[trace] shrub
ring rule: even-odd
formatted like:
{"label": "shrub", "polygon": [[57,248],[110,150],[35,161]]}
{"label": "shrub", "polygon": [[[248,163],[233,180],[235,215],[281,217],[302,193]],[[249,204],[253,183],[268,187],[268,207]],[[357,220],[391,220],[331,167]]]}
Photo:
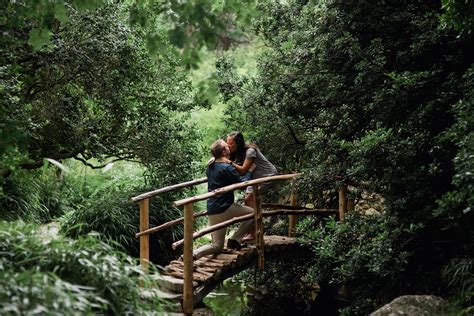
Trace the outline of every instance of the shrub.
{"label": "shrub", "polygon": [[[95,236],[91,235],[72,240],[61,238],[50,240],[42,238],[37,232],[36,226],[15,222],[0,222],[0,271],[11,274],[15,279],[11,286],[20,286],[24,285],[26,289],[24,293],[12,293],[2,297],[8,301],[1,301],[2,304],[19,302],[20,306],[12,306],[8,308],[21,310],[22,301],[11,299],[20,295],[25,295],[32,301],[46,299],[45,305],[49,304],[48,297],[37,293],[35,288],[47,284],[46,296],[48,291],[52,293],[59,291],[61,287],[65,289],[64,296],[68,293],[76,293],[78,301],[84,296],[91,303],[90,308],[99,313],[103,312],[117,314],[137,314],[149,309],[159,307],[161,303],[155,299],[150,305],[142,303],[139,296],[139,280],[144,279],[145,284],[149,281],[138,266],[128,257],[108,245],[97,240]],[[29,274],[33,276],[30,284],[23,279]],[[97,298],[93,300],[88,299],[89,291]],[[55,277],[50,275],[56,275],[61,281],[55,282]],[[78,310],[83,310],[82,306],[75,306]],[[59,300],[66,299],[63,295]],[[43,272],[43,279],[39,276]]]}
{"label": "shrub", "polygon": [[451,260],[449,264],[444,267],[442,274],[444,282],[453,298],[452,302],[460,308],[459,313],[463,315],[471,315],[474,310],[474,260],[471,258],[456,258]]}
{"label": "shrub", "polygon": [[95,297],[92,288],[76,285],[62,280],[54,274],[50,273],[37,272],[33,270],[18,272],[5,271],[0,273],[0,314],[7,315],[41,314],[54,315],[77,315],[92,314],[93,310],[104,312],[106,311],[106,303],[99,297]]}
{"label": "shrub", "polygon": [[[130,203],[130,197],[153,190],[149,187],[144,188],[143,179],[143,169],[135,164],[120,163],[116,165],[106,173],[99,172],[75,166],[73,170],[65,179],[65,205],[66,213],[61,219],[61,228],[60,232],[69,237],[76,238],[92,232],[98,232],[102,240],[132,256],[139,256],[139,240],[133,236],[139,231],[139,203]],[[178,225],[172,228],[151,235],[150,258],[153,262],[163,263],[170,260],[174,255],[170,245],[172,241],[182,238],[182,226]],[[150,219],[150,227],[181,217],[181,211],[171,207],[171,202],[179,198],[175,193],[151,198],[149,211]]]}
{"label": "shrub", "polygon": [[[75,238],[85,235],[91,232],[98,232],[105,242],[111,242],[111,245],[125,251],[130,255],[135,257],[139,255],[139,240],[133,236],[140,231],[139,226],[139,203],[130,203],[129,197],[135,195],[125,191],[116,192],[104,190],[92,199],[88,199],[81,204],[76,206],[76,209],[68,212],[61,220],[61,232],[70,237]],[[151,260],[155,262],[163,263],[170,260],[174,255],[170,245],[172,241],[182,239],[183,228],[180,224],[174,227],[160,232],[156,234],[151,235],[151,244],[150,249],[152,253]],[[150,227],[156,226],[181,216],[181,211],[171,207],[167,201],[156,198],[151,201],[149,210],[150,222]],[[145,188],[142,192],[146,192]]]}
{"label": "shrub", "polygon": [[[328,219],[325,224],[318,227],[313,227],[313,221],[308,219],[302,222],[298,227],[299,232],[304,234],[302,240],[311,244],[314,254],[314,258],[307,277],[314,282],[321,284],[347,285],[351,288],[355,298],[374,298],[375,302],[385,294],[381,289],[394,289],[399,282],[403,282],[399,276],[405,269],[409,254],[400,247],[400,241],[403,231],[394,218],[386,215],[366,217],[356,213],[348,213],[345,222],[336,222],[334,218]],[[354,301],[354,307],[360,308],[360,302]],[[371,305],[363,303],[364,306]],[[369,312],[370,310],[360,312]]]}

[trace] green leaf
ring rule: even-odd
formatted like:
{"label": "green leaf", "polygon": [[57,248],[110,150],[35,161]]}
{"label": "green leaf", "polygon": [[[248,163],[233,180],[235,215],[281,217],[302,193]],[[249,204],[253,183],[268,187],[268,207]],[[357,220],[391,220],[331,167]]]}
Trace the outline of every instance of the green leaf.
{"label": "green leaf", "polygon": [[55,13],[55,17],[61,22],[68,22],[69,20],[68,14],[67,13],[66,8],[64,3],[57,3],[54,8]]}
{"label": "green leaf", "polygon": [[33,50],[37,51],[41,49],[45,46],[47,46],[51,45],[51,41],[50,41],[52,34],[52,33],[49,29],[43,28],[37,29],[39,28],[34,28],[30,30],[28,43],[33,46]]}

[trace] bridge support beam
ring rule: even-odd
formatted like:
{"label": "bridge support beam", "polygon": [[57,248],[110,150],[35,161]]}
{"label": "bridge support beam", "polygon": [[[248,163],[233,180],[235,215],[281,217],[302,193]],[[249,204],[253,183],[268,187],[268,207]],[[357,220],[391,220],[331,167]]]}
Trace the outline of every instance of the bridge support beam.
{"label": "bridge support beam", "polygon": [[258,258],[258,262],[257,266],[260,271],[263,271],[264,267],[264,241],[263,232],[264,234],[262,215],[262,201],[260,189],[260,185],[254,185],[253,188],[254,197],[255,213],[255,235],[256,249]]}
{"label": "bridge support beam", "polygon": [[183,312],[186,314],[192,314],[193,310],[193,254],[192,256],[193,248],[193,223],[194,219],[193,214],[193,203],[189,203],[184,205],[184,246],[183,255],[184,273],[183,296]]}
{"label": "bridge support beam", "polygon": [[341,185],[339,189],[339,219],[340,221],[344,221],[345,217],[345,213],[347,212],[347,185]]}
{"label": "bridge support beam", "polygon": [[[291,237],[295,237],[296,227],[297,219],[296,215],[289,215],[289,227],[288,236]],[[290,195],[290,205],[293,206],[297,206],[297,195],[294,188],[293,188]]]}
{"label": "bridge support beam", "polygon": [[[140,236],[140,263],[144,271],[148,273],[149,265],[149,235],[148,234]],[[149,197],[140,201],[140,231],[144,231],[149,229]]]}

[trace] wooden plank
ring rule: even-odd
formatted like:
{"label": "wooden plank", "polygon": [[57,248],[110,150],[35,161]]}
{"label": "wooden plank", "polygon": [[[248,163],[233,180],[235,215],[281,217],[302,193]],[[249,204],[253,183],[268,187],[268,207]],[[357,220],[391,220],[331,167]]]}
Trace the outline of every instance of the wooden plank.
{"label": "wooden plank", "polygon": [[201,267],[200,267],[196,268],[196,269],[193,274],[197,272],[207,276],[210,277],[212,277],[214,273],[216,270],[217,269],[212,269],[212,270]]}
{"label": "wooden plank", "polygon": [[210,261],[199,261],[195,263],[197,264],[195,265],[202,267],[212,267],[221,268],[225,266],[226,265],[222,263],[218,263]]}
{"label": "wooden plank", "polygon": [[217,259],[221,259],[226,260],[233,261],[237,259],[237,255],[232,254],[228,254],[220,253],[221,254],[217,254],[216,257]]}
{"label": "wooden plank", "polygon": [[210,257],[204,256],[206,257],[202,257],[196,262],[209,262],[218,263],[223,265],[227,262],[229,262],[229,260],[219,259],[213,256],[214,257]]}
{"label": "wooden plank", "polygon": [[224,193],[232,191],[240,188],[244,188],[251,185],[256,185],[268,182],[271,182],[279,180],[288,180],[292,179],[301,175],[299,172],[295,174],[277,175],[255,179],[248,181],[223,187],[203,194],[192,197],[187,198],[176,201],[172,204],[175,206],[179,206],[207,199],[213,196],[220,195]]}
{"label": "wooden plank", "polygon": [[[149,267],[149,235],[144,235],[140,237],[140,263],[144,271],[148,273]],[[140,203],[140,231],[146,231],[149,227],[149,199],[143,199]]]}
{"label": "wooden plank", "polygon": [[201,184],[207,182],[207,177],[202,177],[204,178],[201,178],[169,186],[152,191],[145,193],[142,194],[131,198],[131,202],[136,202],[145,199],[150,198],[159,194],[160,194],[173,191],[184,188],[190,187]]}
{"label": "wooden plank", "polygon": [[193,237],[192,239],[193,231],[193,204],[191,203],[185,205],[184,210],[184,249],[183,253],[184,269],[184,276],[183,299],[183,312],[188,314],[192,314],[193,308],[193,287],[192,283],[193,279],[193,258],[192,254],[193,250]]}
{"label": "wooden plank", "polygon": [[[209,278],[206,276],[199,273],[194,273],[193,276],[193,280],[195,281],[202,282],[206,282]],[[181,278],[179,279],[184,279],[184,273],[179,272],[175,271],[172,271],[168,272],[168,274],[174,277]],[[183,300],[184,302],[184,297]]]}

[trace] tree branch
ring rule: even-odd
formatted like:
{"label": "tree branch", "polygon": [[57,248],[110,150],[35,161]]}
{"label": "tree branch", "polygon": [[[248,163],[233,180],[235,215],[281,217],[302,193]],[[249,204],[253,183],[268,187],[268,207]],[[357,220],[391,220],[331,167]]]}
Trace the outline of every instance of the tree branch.
{"label": "tree branch", "polygon": [[103,168],[109,164],[114,162],[119,161],[125,160],[128,161],[138,162],[140,161],[130,160],[134,156],[122,157],[118,157],[110,161],[105,164],[99,165],[94,165],[90,163],[85,159],[77,156],[75,156],[71,158],[73,158],[81,162],[85,165],[93,169],[99,169]]}

